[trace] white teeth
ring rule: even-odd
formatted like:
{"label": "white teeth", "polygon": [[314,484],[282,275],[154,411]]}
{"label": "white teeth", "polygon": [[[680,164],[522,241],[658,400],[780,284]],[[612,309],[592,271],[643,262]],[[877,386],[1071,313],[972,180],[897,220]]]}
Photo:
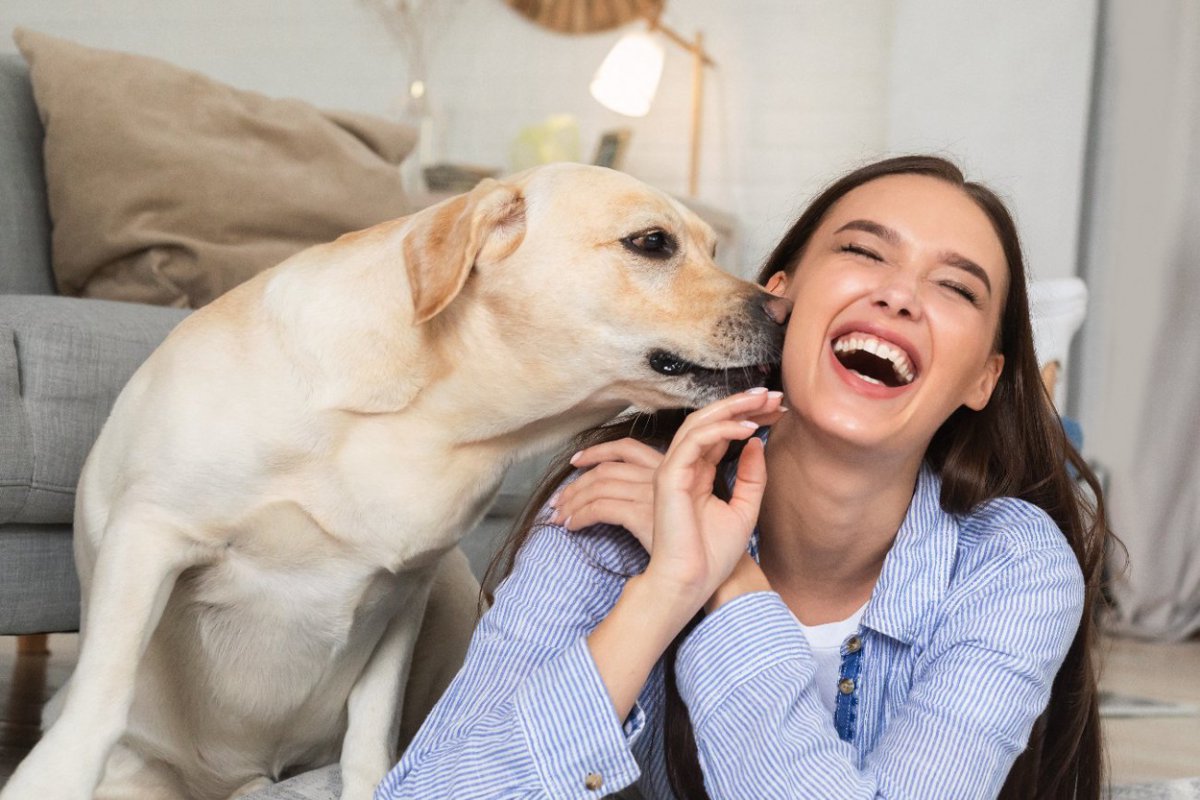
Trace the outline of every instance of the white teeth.
{"label": "white teeth", "polygon": [[[836,353],[850,353],[860,351],[865,351],[891,362],[897,378],[904,384],[911,383],[915,378],[915,371],[907,355],[903,350],[869,334],[855,332],[841,337],[832,344]],[[859,373],[867,381],[878,384],[882,382]]]}

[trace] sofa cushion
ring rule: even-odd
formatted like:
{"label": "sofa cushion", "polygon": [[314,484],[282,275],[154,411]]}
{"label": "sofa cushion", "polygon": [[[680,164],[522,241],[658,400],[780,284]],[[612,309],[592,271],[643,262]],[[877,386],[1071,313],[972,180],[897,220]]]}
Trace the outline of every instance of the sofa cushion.
{"label": "sofa cushion", "polygon": [[84,460],[121,389],[141,363],[185,315],[185,311],[135,304],[55,297],[0,295],[0,453],[0,523],[68,523],[72,521],[75,489]]}
{"label": "sofa cushion", "polygon": [[42,157],[43,131],[34,100],[27,66],[17,54],[0,54],[0,294],[21,293],[53,294],[54,288],[49,249],[50,231]]}
{"label": "sofa cushion", "polygon": [[90,48],[19,28],[13,37],[30,65],[34,93],[45,131],[45,169],[53,231],[52,260],[58,287],[62,294],[197,308],[244,280],[308,246],[408,213],[397,165],[412,148],[416,137],[411,127],[368,115],[322,111],[299,100],[281,100],[241,91],[156,59]]}
{"label": "sofa cushion", "polygon": [[74,564],[72,530],[71,525],[0,525],[0,634],[7,635],[78,631],[80,610],[80,590]]}

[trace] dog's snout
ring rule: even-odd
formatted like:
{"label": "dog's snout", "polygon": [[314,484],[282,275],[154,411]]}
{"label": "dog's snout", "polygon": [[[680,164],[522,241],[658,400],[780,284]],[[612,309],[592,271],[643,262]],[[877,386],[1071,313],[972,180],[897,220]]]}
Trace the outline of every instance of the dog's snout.
{"label": "dog's snout", "polygon": [[765,293],[761,300],[761,306],[769,319],[777,324],[781,325],[785,324],[790,316],[792,310],[793,304],[790,299],[772,294]]}

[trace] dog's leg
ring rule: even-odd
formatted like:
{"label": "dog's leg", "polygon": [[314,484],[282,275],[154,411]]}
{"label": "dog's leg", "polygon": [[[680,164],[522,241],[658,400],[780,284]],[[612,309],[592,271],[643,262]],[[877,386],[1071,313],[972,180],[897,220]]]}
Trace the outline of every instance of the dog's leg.
{"label": "dog's leg", "polygon": [[392,620],[351,692],[348,702],[348,727],[343,743],[341,762],[343,787],[340,800],[369,800],[378,784],[396,760],[404,688],[411,667],[413,650],[420,630],[432,583],[429,571],[414,577],[419,587]]}
{"label": "dog's leg", "polygon": [[149,515],[127,515],[109,524],[100,543],[91,580],[80,656],[60,716],[16,771],[0,795],[0,800],[85,800],[92,796],[110,752],[124,731],[134,694],[136,669],[181,570],[199,561],[200,550],[182,534]]}

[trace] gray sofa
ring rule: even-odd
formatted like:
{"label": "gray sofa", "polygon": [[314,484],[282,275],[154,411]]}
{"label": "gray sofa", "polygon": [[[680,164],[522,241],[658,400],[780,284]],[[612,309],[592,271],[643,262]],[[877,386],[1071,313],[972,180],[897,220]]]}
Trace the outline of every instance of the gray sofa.
{"label": "gray sofa", "polygon": [[159,307],[57,296],[50,266],[50,229],[42,164],[43,134],[24,61],[18,55],[0,54],[0,634],[21,634],[77,630],[79,622],[79,590],[73,562],[71,536],[75,486],[86,455],[118,393],[131,374],[187,312]]}

